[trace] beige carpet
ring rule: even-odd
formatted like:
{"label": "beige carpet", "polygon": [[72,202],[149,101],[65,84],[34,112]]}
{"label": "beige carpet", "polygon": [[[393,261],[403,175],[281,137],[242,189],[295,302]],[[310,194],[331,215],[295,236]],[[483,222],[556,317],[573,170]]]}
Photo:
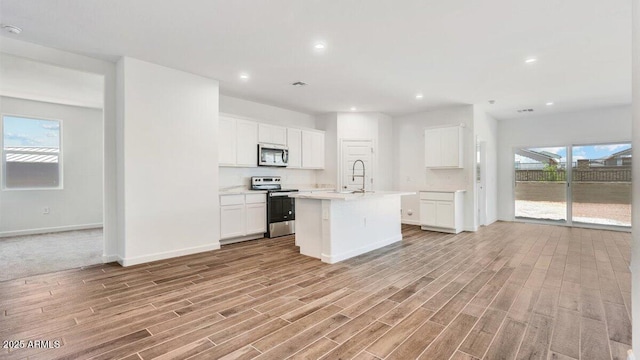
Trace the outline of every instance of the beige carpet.
{"label": "beige carpet", "polygon": [[46,273],[75,268],[102,263],[103,245],[103,228],[34,235],[0,238],[0,281],[21,278],[33,275]]}

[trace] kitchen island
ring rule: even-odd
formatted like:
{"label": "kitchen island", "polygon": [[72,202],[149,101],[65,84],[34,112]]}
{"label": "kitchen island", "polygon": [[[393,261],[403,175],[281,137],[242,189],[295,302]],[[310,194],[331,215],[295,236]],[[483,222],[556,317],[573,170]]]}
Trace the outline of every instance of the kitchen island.
{"label": "kitchen island", "polygon": [[321,192],[309,193],[301,192],[290,196],[296,199],[296,228],[295,243],[300,249],[301,254],[317,258],[331,264],[380,248],[398,241],[402,240],[401,225],[401,206],[400,197],[404,195],[412,195],[416,192],[380,191],[361,193]]}

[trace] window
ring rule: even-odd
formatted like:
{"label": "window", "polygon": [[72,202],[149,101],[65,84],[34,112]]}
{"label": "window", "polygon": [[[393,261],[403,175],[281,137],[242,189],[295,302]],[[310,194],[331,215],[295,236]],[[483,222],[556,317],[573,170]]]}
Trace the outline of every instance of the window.
{"label": "window", "polygon": [[2,119],[3,131],[3,189],[12,189],[53,188],[61,188],[62,183],[61,174],[61,122],[57,120],[46,120],[4,115]]}

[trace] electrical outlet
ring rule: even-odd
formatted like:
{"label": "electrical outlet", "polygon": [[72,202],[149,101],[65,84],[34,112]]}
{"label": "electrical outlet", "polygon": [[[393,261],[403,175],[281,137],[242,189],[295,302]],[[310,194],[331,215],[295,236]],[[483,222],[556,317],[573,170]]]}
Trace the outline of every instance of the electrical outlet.
{"label": "electrical outlet", "polygon": [[50,214],[50,208],[48,207],[44,207],[43,210],[43,214],[46,215]]}

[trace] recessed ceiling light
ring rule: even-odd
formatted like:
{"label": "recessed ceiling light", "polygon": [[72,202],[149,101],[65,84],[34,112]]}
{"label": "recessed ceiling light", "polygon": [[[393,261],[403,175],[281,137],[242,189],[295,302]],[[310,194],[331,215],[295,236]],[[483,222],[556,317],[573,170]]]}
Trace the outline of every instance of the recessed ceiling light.
{"label": "recessed ceiling light", "polygon": [[419,100],[422,99],[423,99],[423,94],[419,93],[420,94],[416,94],[415,98]]}
{"label": "recessed ceiling light", "polygon": [[240,79],[245,81],[249,79],[249,75],[245,73],[241,73],[239,76]]}
{"label": "recessed ceiling light", "polygon": [[548,102],[544,105],[549,106],[551,106],[555,104],[552,102]]}
{"label": "recessed ceiling light", "polygon": [[16,26],[10,25],[2,25],[2,29],[8,32],[16,35],[21,33],[22,31],[22,29]]}
{"label": "recessed ceiling light", "polygon": [[493,104],[491,105],[495,104],[495,100],[488,100],[489,104]]}
{"label": "recessed ceiling light", "polygon": [[355,107],[351,107],[350,109],[351,111],[355,111],[358,109]]}
{"label": "recessed ceiling light", "polygon": [[525,60],[525,63],[529,64],[534,63],[538,60],[535,58],[529,58]]}
{"label": "recessed ceiling light", "polygon": [[291,84],[292,85],[298,87],[307,86],[308,84],[304,82],[300,81],[298,81]]}
{"label": "recessed ceiling light", "polygon": [[323,50],[327,47],[326,46],[324,43],[320,42],[319,42],[314,45],[314,49],[319,50]]}

